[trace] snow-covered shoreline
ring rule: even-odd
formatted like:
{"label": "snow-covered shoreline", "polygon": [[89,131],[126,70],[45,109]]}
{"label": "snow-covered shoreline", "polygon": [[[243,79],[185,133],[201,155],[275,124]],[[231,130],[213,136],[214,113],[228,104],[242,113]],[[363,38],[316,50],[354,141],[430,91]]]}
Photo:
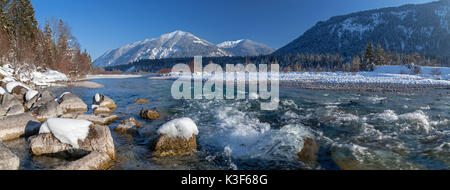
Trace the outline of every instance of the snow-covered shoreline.
{"label": "snow-covered shoreline", "polygon": [[[279,78],[280,82],[299,82],[316,83],[339,84],[391,84],[414,85],[435,85],[450,86],[450,68],[446,67],[421,67],[422,73],[417,75],[412,73],[412,71],[405,66],[377,66],[374,72],[354,72],[356,73],[348,72],[299,72],[279,73]],[[208,80],[227,80],[224,74],[218,74],[214,75],[210,73],[194,73],[191,75],[184,75],[181,73],[171,73],[163,76],[162,78],[173,79],[177,79],[190,78]],[[249,77],[249,73],[246,73],[245,81],[253,81]]]}
{"label": "snow-covered shoreline", "polygon": [[[36,70],[26,71],[20,71],[16,72],[13,67],[9,64],[6,64],[0,67],[0,74],[3,78],[0,80],[6,83],[13,82],[18,82],[30,84],[38,86],[55,86],[60,85],[59,82],[66,82],[68,81],[68,77],[64,74],[57,71],[52,70],[48,70],[43,72],[40,72]],[[14,76],[14,73],[18,73],[18,76]]]}
{"label": "snow-covered shoreline", "polygon": [[142,77],[142,75],[134,74],[100,74],[96,75],[88,75],[81,79],[79,80],[84,80],[101,79],[118,79],[133,78],[137,78]]}

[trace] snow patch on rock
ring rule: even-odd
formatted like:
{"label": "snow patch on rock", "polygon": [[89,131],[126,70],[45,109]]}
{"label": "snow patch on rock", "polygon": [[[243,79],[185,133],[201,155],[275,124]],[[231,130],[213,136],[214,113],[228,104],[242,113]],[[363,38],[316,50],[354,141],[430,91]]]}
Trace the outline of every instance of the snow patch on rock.
{"label": "snow patch on rock", "polygon": [[175,119],[168,122],[161,126],[157,133],[167,135],[170,137],[178,137],[188,139],[192,137],[192,135],[198,135],[199,132],[197,126],[192,119],[184,117],[184,118]]}
{"label": "snow patch on rock", "polygon": [[84,141],[88,135],[89,131],[89,126],[93,124],[86,120],[65,119],[63,118],[49,118],[44,124],[43,123],[38,134],[51,133],[59,140],[63,143],[72,145],[75,148],[79,148],[78,140]]}

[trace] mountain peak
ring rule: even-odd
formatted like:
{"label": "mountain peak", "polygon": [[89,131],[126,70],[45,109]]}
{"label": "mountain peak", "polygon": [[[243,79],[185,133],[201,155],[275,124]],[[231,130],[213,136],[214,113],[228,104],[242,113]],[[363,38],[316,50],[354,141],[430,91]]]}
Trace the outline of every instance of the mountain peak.
{"label": "mountain peak", "polygon": [[166,58],[189,57],[193,57],[199,55],[206,57],[235,56],[252,56],[272,53],[274,50],[264,45],[245,39],[225,42],[218,45],[213,44],[205,40],[199,38],[191,33],[179,30],[172,31],[174,32],[161,35],[159,38],[152,38],[130,44],[107,52],[94,61],[94,66],[101,67],[126,64],[144,59],[159,59]]}

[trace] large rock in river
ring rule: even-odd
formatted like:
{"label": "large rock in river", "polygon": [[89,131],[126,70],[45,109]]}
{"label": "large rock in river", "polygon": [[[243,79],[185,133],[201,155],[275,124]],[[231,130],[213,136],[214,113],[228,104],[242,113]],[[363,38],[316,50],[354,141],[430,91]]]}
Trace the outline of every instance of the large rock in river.
{"label": "large rock in river", "polygon": [[87,137],[83,141],[79,140],[78,143],[78,148],[73,147],[72,145],[63,143],[51,133],[45,133],[33,136],[28,139],[30,146],[32,155],[42,155],[61,154],[65,156],[76,156],[85,155],[90,152],[94,151],[104,153],[108,155],[112,159],[116,159],[116,153],[113,141],[109,127],[100,125],[90,125]]}
{"label": "large rock in river", "polygon": [[130,119],[122,121],[114,130],[117,132],[123,133],[127,133],[128,132],[133,133],[137,132],[138,128],[140,125],[141,124],[134,119],[135,118],[130,118]]}
{"label": "large rock in river", "polygon": [[189,118],[179,118],[168,122],[163,125],[158,129],[159,137],[151,142],[152,155],[157,157],[170,156],[191,155],[196,151],[197,147],[196,139],[196,135],[198,135],[198,130],[196,124]]}
{"label": "large rock in river", "polygon": [[84,112],[88,111],[88,106],[84,103],[82,99],[72,93],[67,93],[63,94],[58,103],[59,103],[64,113],[73,112]]}
{"label": "large rock in river", "polygon": [[18,98],[13,95],[8,93],[5,93],[3,96],[1,104],[2,107],[7,110],[11,107],[15,105],[22,105],[22,102],[17,99]]}
{"label": "large rock in river", "polygon": [[298,157],[301,161],[310,166],[315,166],[317,162],[319,147],[315,140],[314,139],[309,137],[305,137],[303,140],[304,144],[302,150],[298,153]]}
{"label": "large rock in river", "polygon": [[145,119],[154,120],[159,118],[160,116],[158,112],[153,110],[149,110],[144,108],[140,111],[140,114],[141,118]]}
{"label": "large rock in river", "polygon": [[106,107],[110,109],[116,109],[117,107],[114,101],[110,98],[102,94],[97,93],[97,94],[94,95],[93,100],[93,105],[97,105],[99,107]]}
{"label": "large rock in river", "polygon": [[54,118],[59,116],[63,114],[63,111],[59,104],[55,101],[50,101],[46,103],[33,111],[33,115],[40,121],[43,122],[49,118]]}
{"label": "large rock in river", "polygon": [[18,156],[16,155],[7,147],[0,141],[0,170],[18,170],[20,165],[20,161]]}
{"label": "large rock in river", "polygon": [[24,113],[22,114],[4,117],[0,119],[0,140],[10,140],[15,139],[20,137],[24,137],[36,134],[39,130],[41,124],[30,114],[32,113]]}

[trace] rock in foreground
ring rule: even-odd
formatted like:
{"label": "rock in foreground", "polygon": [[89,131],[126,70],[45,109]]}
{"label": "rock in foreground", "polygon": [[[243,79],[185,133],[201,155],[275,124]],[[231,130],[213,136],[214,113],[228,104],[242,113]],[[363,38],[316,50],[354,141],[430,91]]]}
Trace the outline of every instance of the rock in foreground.
{"label": "rock in foreground", "polygon": [[151,146],[152,150],[153,150],[152,155],[156,157],[175,156],[180,156],[189,155],[193,154],[196,149],[197,149],[196,137],[194,134],[191,138],[187,139],[178,137],[170,137],[166,135],[162,135],[154,141]]}
{"label": "rock in foreground", "polygon": [[58,103],[59,103],[64,113],[73,112],[84,112],[88,111],[88,106],[83,102],[84,101],[72,93],[66,93],[64,94],[63,94]]}
{"label": "rock in foreground", "polygon": [[107,126],[95,125],[90,125],[87,137],[82,141],[78,139],[78,149],[71,145],[63,143],[51,133],[45,133],[30,137],[29,142],[32,154],[35,155],[55,154],[62,153],[63,155],[74,156],[78,156],[87,154],[88,152],[95,151],[107,154],[111,159],[115,159],[116,155],[112,136],[110,131]]}
{"label": "rock in foreground", "polygon": [[114,130],[117,132],[123,133],[132,132],[137,132],[137,129],[140,125],[141,124],[134,119],[135,118],[130,118],[130,119],[122,121]]}
{"label": "rock in foreground", "polygon": [[0,119],[0,140],[10,140],[25,136],[29,136],[35,134],[39,131],[40,126],[40,122],[35,119],[30,113],[24,113],[22,114],[4,117]]}
{"label": "rock in foreground", "polygon": [[18,156],[17,156],[12,152],[0,141],[0,170],[18,170],[20,165],[20,161]]}
{"label": "rock in foreground", "polygon": [[152,155],[158,157],[169,156],[173,156],[188,155],[192,154],[196,151],[197,147],[196,139],[196,135],[198,135],[198,130],[196,124],[189,118],[180,118],[168,122],[162,126],[158,129],[159,137],[152,142],[151,147],[153,151]]}
{"label": "rock in foreground", "polygon": [[69,164],[62,166],[56,168],[56,170],[105,170],[109,168],[112,164],[112,160],[111,159],[107,154],[94,151],[80,159],[69,163]]}

